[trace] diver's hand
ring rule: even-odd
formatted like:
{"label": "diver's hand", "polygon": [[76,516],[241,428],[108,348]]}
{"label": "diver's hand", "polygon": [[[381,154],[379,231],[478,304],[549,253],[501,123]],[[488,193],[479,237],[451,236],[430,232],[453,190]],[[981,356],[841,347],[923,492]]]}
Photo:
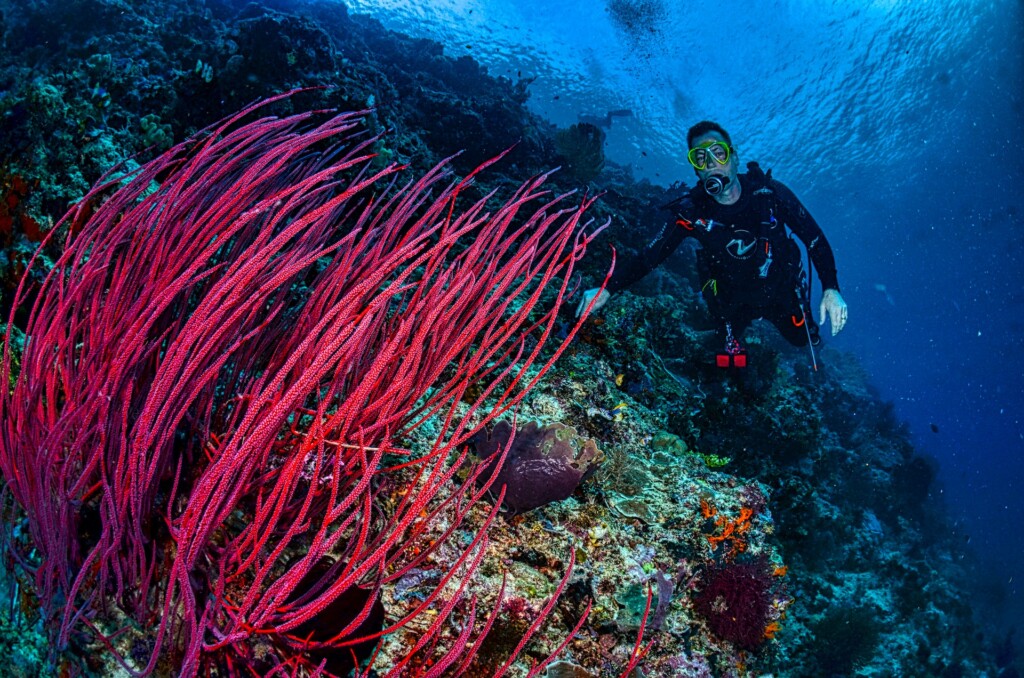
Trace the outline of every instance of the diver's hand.
{"label": "diver's hand", "polygon": [[599,288],[593,288],[584,292],[580,301],[576,309],[576,317],[579,318],[583,313],[596,295],[597,298],[592,307],[591,312],[596,311],[605,305],[610,298],[611,294],[606,290]]}
{"label": "diver's hand", "polygon": [[831,323],[832,329],[832,336],[834,336],[844,328],[847,320],[848,310],[847,305],[841,296],[838,290],[830,288],[824,291],[821,301],[819,311],[820,318],[819,325],[824,325],[826,314]]}

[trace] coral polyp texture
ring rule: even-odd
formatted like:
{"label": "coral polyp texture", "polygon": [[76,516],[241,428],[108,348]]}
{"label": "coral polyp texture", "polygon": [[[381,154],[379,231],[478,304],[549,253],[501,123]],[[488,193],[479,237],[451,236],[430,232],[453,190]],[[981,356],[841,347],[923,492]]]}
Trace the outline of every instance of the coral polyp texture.
{"label": "coral polyp texture", "polygon": [[[517,404],[560,352],[558,347],[540,357],[573,268],[589,240],[582,221],[589,202],[549,194],[536,176],[494,207],[472,190],[472,178],[448,179],[444,165],[407,179],[399,166],[377,164],[357,113],[260,117],[257,105],[143,165],[131,178],[112,177],[98,184],[62,221],[77,227],[45,281],[33,291],[19,373],[12,373],[12,335],[4,341],[3,379],[15,385],[0,395],[0,468],[27,528],[6,543],[31,581],[55,648],[62,651],[86,631],[127,669],[147,673],[175,666],[174,673],[348,670],[353,651],[413,623],[419,630],[399,657],[391,657],[390,676],[416,667],[434,677],[470,661],[493,622],[464,591],[487,548],[496,507],[485,510],[470,539],[421,541],[420,536],[441,522],[451,535],[494,482],[481,465],[469,465],[464,443],[497,415]],[[451,557],[421,601],[402,618],[383,618],[379,591],[423,565],[441,548]],[[481,383],[487,404],[463,407],[460,396]],[[29,303],[28,280],[19,287],[14,307]],[[451,478],[462,469],[474,481],[456,485]],[[531,608],[533,629],[546,613]]]}
{"label": "coral polyp texture", "polygon": [[727,563],[711,567],[704,575],[700,590],[694,600],[695,609],[705,619],[713,633],[720,638],[729,641],[744,650],[757,650],[768,637],[767,632],[773,601],[773,580],[771,570],[763,559],[742,563]]}

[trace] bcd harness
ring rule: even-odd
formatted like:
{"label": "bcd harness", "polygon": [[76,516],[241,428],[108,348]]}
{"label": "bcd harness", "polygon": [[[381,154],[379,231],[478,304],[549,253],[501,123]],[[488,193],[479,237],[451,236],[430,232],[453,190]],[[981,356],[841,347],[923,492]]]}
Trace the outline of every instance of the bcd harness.
{"label": "bcd harness", "polygon": [[[758,216],[754,229],[755,243],[745,245],[738,239],[730,240],[725,224],[704,216],[696,216],[706,199],[697,188],[666,206],[675,211],[675,224],[687,230],[701,244],[698,259],[701,274],[707,277],[701,290],[717,297],[722,277],[726,277],[732,266],[726,263],[728,245],[735,245],[738,254],[742,255],[754,246],[753,256],[758,278],[764,282],[764,288],[768,290],[788,280],[795,281],[796,293],[802,304],[809,304],[809,276],[802,266],[800,249],[784,226],[776,217],[778,211],[777,196],[771,186],[771,169],[764,173],[756,162],[748,162],[747,167],[752,193],[749,199],[754,201],[752,212]],[[798,327],[806,319],[794,317],[793,321]]]}

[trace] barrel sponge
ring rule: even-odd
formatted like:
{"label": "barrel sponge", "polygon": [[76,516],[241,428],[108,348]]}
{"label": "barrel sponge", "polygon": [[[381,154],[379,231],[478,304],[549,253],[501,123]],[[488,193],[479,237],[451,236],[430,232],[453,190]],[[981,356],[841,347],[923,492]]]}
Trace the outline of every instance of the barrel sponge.
{"label": "barrel sponge", "polygon": [[579,485],[596,471],[604,457],[594,440],[580,436],[574,428],[558,423],[541,426],[534,422],[527,423],[513,433],[513,425],[501,420],[489,432],[481,431],[473,441],[478,456],[491,466],[481,476],[481,482],[490,478],[503,450],[508,446],[508,453],[491,487],[495,495],[505,486],[504,506],[514,513],[521,513],[570,496]]}

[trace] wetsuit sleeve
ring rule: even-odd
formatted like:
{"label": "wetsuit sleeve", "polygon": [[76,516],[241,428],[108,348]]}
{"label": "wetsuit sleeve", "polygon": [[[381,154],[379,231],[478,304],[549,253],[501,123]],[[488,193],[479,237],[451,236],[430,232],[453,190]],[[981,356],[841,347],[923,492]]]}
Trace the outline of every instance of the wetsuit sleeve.
{"label": "wetsuit sleeve", "polygon": [[773,181],[772,186],[775,191],[781,219],[806,246],[824,289],[832,289],[839,290],[834,254],[821,228],[791,190],[779,181]]}
{"label": "wetsuit sleeve", "polygon": [[618,292],[643,278],[663,262],[678,248],[686,233],[682,227],[676,226],[673,220],[667,220],[659,237],[636,257],[617,264],[615,269],[606,289],[612,293]]}

